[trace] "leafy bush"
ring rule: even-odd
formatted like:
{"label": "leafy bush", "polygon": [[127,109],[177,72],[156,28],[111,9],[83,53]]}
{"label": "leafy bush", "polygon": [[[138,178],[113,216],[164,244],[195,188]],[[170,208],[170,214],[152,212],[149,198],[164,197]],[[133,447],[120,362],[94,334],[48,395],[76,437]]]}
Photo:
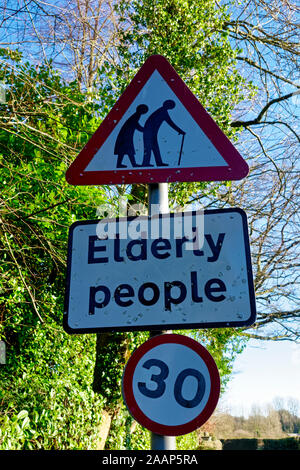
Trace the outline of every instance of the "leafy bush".
{"label": "leafy bush", "polygon": [[300,450],[300,440],[296,438],[286,438],[282,439],[264,439],[264,450]]}
{"label": "leafy bush", "polygon": [[180,436],[176,437],[176,446],[177,450],[197,450],[199,447],[199,438],[196,430],[194,432]]}
{"label": "leafy bush", "polygon": [[18,355],[8,349],[7,358],[7,364],[0,370],[1,382],[0,399],[1,403],[0,418],[0,449],[5,450],[36,449],[94,449],[98,438],[97,431],[101,421],[101,413],[103,406],[103,400],[101,396],[92,392],[91,383],[93,377],[94,355],[94,336],[71,337],[65,334],[62,329],[53,326],[39,324],[22,343],[22,352]]}
{"label": "leafy bush", "polygon": [[221,440],[223,444],[223,450],[257,450],[258,446],[258,439],[229,439],[227,440]]}

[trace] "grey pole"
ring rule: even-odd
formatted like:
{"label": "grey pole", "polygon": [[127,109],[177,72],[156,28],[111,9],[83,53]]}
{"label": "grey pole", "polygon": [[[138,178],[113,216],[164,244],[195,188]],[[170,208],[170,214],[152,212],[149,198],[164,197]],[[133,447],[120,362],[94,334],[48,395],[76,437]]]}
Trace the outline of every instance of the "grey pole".
{"label": "grey pole", "polygon": [[148,202],[149,206],[148,211],[149,215],[153,215],[165,213],[169,213],[168,190],[168,183],[154,183],[148,185]]}
{"label": "grey pole", "polygon": [[[148,213],[150,216],[158,214],[169,213],[168,190],[168,183],[154,183],[148,185]],[[151,431],[151,450],[176,450],[176,440],[175,436],[165,436],[156,434]],[[166,331],[161,330],[159,331],[151,331],[150,336],[152,337],[157,335],[166,333]]]}

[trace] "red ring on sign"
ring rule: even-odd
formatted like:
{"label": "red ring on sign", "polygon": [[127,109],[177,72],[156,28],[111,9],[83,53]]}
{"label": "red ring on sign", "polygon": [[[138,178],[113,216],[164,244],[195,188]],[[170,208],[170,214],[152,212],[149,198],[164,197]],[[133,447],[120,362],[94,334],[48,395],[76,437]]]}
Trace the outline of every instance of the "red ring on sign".
{"label": "red ring on sign", "polygon": [[[122,392],[125,404],[134,418],[144,427],[153,432],[160,435],[171,436],[183,435],[191,432],[198,428],[206,422],[212,414],[216,407],[219,398],[220,390],[220,376],[215,362],[210,354],[201,344],[189,337],[176,334],[163,334],[155,336],[144,343],[132,354],[125,367],[123,375],[122,386]],[[146,416],[137,403],[133,391],[133,376],[137,365],[141,358],[151,349],[159,345],[167,343],[174,343],[183,345],[191,349],[200,356],[205,363],[210,376],[211,388],[209,397],[204,408],[198,416],[189,422],[179,425],[175,425],[171,426],[158,423]]]}

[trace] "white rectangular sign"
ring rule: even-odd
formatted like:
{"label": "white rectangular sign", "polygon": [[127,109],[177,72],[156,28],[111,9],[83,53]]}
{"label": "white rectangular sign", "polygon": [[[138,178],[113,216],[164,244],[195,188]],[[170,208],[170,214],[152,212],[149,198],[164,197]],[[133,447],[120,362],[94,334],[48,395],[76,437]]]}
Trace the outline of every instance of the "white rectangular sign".
{"label": "white rectangular sign", "polygon": [[255,302],[246,213],[240,209],[223,209],[200,212],[187,212],[147,217],[137,217],[77,222],[70,227],[69,242],[67,284],[65,304],[64,328],[69,333],[90,333],[103,331],[212,328],[221,327],[240,327],[254,323],[256,316]]}

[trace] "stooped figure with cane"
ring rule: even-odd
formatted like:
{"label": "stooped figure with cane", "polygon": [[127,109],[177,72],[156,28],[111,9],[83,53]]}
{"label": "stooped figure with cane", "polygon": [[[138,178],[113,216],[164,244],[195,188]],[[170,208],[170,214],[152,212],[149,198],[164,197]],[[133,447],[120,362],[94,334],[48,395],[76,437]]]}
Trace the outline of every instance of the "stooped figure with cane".
{"label": "stooped figure with cane", "polygon": [[142,165],[138,165],[135,160],[134,138],[134,134],[136,130],[143,132],[144,128],[139,124],[139,120],[142,115],[148,112],[148,106],[144,104],[138,105],[134,114],[129,117],[122,127],[118,135],[115,143],[114,154],[118,155],[117,164],[117,168],[128,168],[123,163],[124,156],[127,155],[133,168],[139,167]]}
{"label": "stooped figure with cane", "polygon": [[[158,142],[158,132],[163,122],[165,122],[182,136],[181,146],[178,165],[180,164],[185,132],[174,123],[169,115],[168,110],[175,108],[175,102],[172,100],[166,100],[161,107],[154,111],[148,118],[143,126],[138,122],[142,115],[147,113],[149,108],[144,103],[137,106],[135,113],[131,115],[123,125],[119,133],[115,142],[114,154],[118,155],[116,168],[127,168],[123,161],[125,155],[127,155],[133,168],[142,167],[154,167],[150,163],[152,151],[157,167],[170,166],[163,162],[162,159]],[[142,164],[138,164],[135,159],[134,136],[136,130],[143,133],[144,154]]]}
{"label": "stooped figure with cane", "polygon": [[174,123],[169,115],[168,110],[175,108],[175,102],[172,100],[165,100],[163,105],[151,114],[146,121],[144,125],[143,135],[144,143],[144,154],[142,166],[145,167],[153,167],[154,165],[150,164],[151,156],[152,151],[157,166],[159,167],[168,166],[168,164],[163,162],[162,160],[158,143],[158,132],[163,122],[165,122],[177,132],[182,135],[182,140],[180,153],[179,160],[181,159],[181,156],[185,132]]}

